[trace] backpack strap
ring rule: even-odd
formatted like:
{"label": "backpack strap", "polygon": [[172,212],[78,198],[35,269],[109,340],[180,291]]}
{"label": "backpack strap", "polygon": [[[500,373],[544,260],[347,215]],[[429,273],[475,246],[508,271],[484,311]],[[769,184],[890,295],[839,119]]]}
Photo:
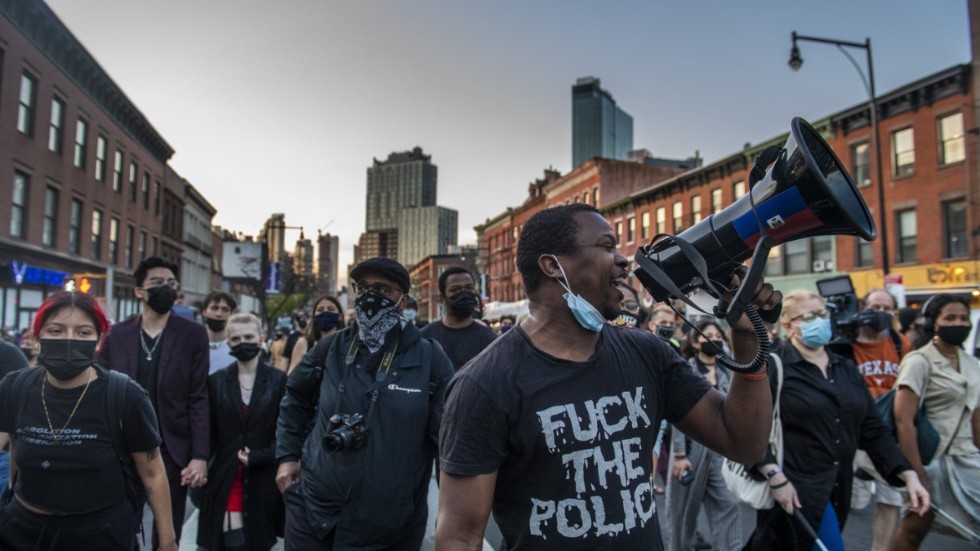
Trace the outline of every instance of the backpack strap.
{"label": "backpack strap", "polygon": [[107,413],[106,417],[111,423],[110,431],[114,449],[121,460],[127,454],[122,434],[125,414],[125,395],[129,377],[119,371],[106,370],[108,386],[106,400]]}
{"label": "backpack strap", "polygon": [[900,362],[903,356],[902,349],[902,344],[901,339],[898,333],[893,329],[889,327],[888,333],[892,340],[896,350],[897,356]]}

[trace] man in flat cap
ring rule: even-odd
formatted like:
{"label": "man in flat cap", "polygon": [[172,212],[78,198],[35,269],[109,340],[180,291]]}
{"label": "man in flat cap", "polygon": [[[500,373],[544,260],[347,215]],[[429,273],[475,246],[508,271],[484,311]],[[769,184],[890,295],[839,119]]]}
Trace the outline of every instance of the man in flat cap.
{"label": "man in flat cap", "polygon": [[345,329],[322,340],[304,357],[290,375],[279,415],[276,457],[279,463],[277,481],[286,505],[285,550],[360,548],[402,550],[418,550],[424,537],[427,514],[426,500],[442,417],[445,388],[453,373],[452,364],[438,343],[421,337],[419,330],[402,315],[411,282],[406,267],[388,258],[374,258],[358,263],[348,278],[355,293],[356,320]]}

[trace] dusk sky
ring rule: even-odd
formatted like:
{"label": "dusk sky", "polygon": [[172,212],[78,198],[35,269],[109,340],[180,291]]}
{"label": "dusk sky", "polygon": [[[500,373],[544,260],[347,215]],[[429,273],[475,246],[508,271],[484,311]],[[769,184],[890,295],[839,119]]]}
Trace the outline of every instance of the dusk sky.
{"label": "dusk sky", "polygon": [[[319,227],[341,237],[341,279],[364,224],[366,172],[373,159],[420,145],[439,168],[438,204],[459,210],[459,243],[475,243],[474,226],[524,201],[528,184],[550,166],[566,174],[571,168],[571,86],[578,77],[594,75],[634,120],[634,148],[647,148],[657,157],[686,158],[697,150],[708,163],[787,131],[792,116],[817,119],[867,100],[866,90],[852,64],[832,46],[800,43],[804,66],[796,73],[787,67],[792,32],[856,41],[872,38],[878,94],[971,59],[967,0],[695,1],[511,1],[143,0],[48,0],[49,5],[175,150],[171,165],[203,193],[219,211],[213,222],[229,229],[255,235],[272,212],[285,212],[288,225],[305,227],[307,237],[315,237]],[[300,232],[287,232],[289,250]],[[863,69],[864,51],[854,50],[855,57]]]}

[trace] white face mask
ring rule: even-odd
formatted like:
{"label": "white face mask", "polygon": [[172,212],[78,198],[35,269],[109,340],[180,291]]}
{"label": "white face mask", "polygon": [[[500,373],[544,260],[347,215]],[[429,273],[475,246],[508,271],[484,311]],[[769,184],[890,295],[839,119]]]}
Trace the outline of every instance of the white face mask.
{"label": "white face mask", "polygon": [[579,325],[588,331],[597,333],[601,331],[606,324],[606,320],[598,310],[590,303],[579,295],[572,293],[567,277],[561,265],[556,256],[552,255],[556,262],[564,280],[558,282],[564,287],[567,292],[563,295],[566,300],[566,303]]}

